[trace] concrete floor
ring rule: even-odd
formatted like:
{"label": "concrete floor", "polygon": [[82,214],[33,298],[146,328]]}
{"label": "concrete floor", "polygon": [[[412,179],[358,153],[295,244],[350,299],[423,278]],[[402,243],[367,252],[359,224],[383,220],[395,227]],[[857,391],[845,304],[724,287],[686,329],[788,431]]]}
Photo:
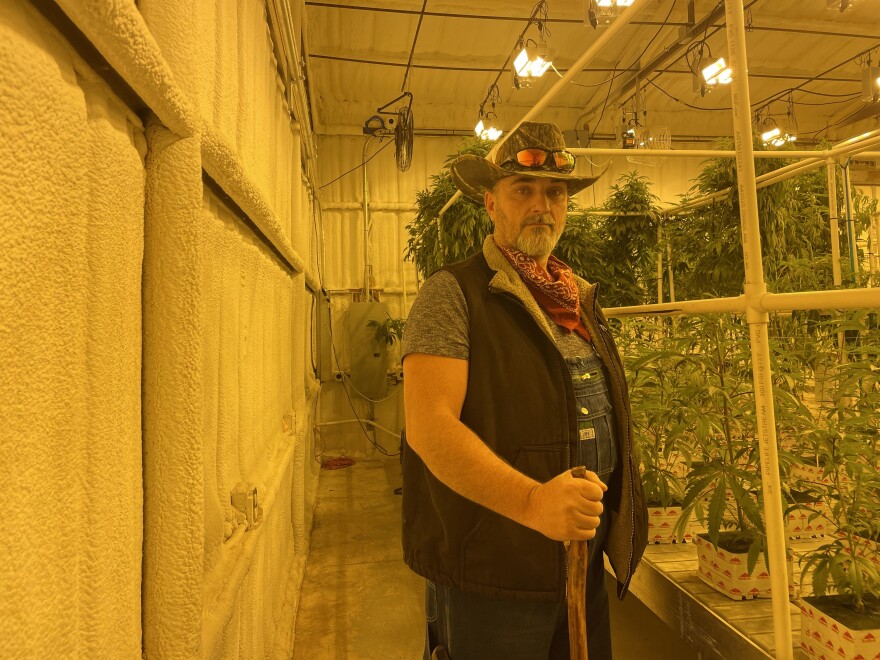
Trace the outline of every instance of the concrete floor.
{"label": "concrete floor", "polygon": [[[310,548],[297,617],[293,660],[419,660],[424,641],[424,582],[403,564],[400,537],[400,498],[393,490],[401,485],[400,466],[396,458],[361,462],[347,468],[321,472]],[[612,630],[615,660],[686,660],[698,657],[673,632],[631,595],[622,603],[611,597]],[[609,593],[614,593],[613,579],[609,577]]]}

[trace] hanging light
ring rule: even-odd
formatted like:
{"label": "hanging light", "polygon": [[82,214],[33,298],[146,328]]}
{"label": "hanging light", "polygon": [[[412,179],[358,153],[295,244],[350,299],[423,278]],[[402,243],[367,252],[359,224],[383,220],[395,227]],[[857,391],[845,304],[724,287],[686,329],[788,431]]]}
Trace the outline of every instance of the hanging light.
{"label": "hanging light", "polygon": [[550,68],[552,61],[549,51],[545,46],[529,45],[522,45],[521,49],[514,61],[513,65],[515,73],[519,78],[524,79],[537,78],[543,76],[546,71]]}
{"label": "hanging light", "polygon": [[797,139],[796,135],[791,134],[787,132],[783,132],[777,125],[775,127],[762,133],[761,137],[762,143],[766,146],[780,147],[789,142],[793,142]]}
{"label": "hanging light", "polygon": [[732,80],[732,70],[726,64],[724,58],[720,58],[713,63],[702,69],[702,75],[707,85],[726,84],[730,84]]}
{"label": "hanging light", "polygon": [[761,136],[762,141],[764,145],[770,144],[773,140],[781,135],[781,131],[778,126],[770,130],[763,132]]}
{"label": "hanging light", "polygon": [[481,114],[477,124],[475,127],[475,134],[480,138],[484,140],[495,141],[502,135],[502,131],[498,128],[497,129],[494,113],[489,113],[485,116]]}
{"label": "hanging light", "polygon": [[878,94],[880,94],[880,67],[872,65],[869,60],[862,68],[862,99],[871,102],[878,100]]}

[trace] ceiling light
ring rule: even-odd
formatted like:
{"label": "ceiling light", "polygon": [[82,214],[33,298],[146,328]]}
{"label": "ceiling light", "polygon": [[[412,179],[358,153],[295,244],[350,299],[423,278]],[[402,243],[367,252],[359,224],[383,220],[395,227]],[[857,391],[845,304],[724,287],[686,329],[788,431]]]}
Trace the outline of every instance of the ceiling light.
{"label": "ceiling light", "polygon": [[495,122],[490,117],[485,117],[485,119],[481,116],[475,128],[475,134],[480,138],[484,140],[495,141],[502,135],[502,131],[496,127]]}
{"label": "ceiling light", "polygon": [[552,61],[546,48],[532,47],[523,47],[519,54],[514,61],[514,69],[517,75],[522,78],[535,78],[540,77],[548,70],[552,63]]}
{"label": "ceiling light", "polygon": [[880,91],[880,67],[871,65],[869,62],[862,67],[862,98],[866,101],[873,101],[877,100],[877,96]]}
{"label": "ceiling light", "polygon": [[779,127],[775,127],[761,134],[762,143],[766,146],[780,147],[787,143],[796,141],[797,137],[794,135],[787,132],[783,133]]}
{"label": "ceiling light", "polygon": [[720,58],[712,64],[702,69],[702,74],[707,85],[724,84],[730,84],[732,80],[732,70],[726,64],[724,58]]}
{"label": "ceiling light", "polygon": [[767,145],[769,143],[775,138],[781,135],[781,131],[777,126],[771,130],[762,133],[761,137],[763,144]]}

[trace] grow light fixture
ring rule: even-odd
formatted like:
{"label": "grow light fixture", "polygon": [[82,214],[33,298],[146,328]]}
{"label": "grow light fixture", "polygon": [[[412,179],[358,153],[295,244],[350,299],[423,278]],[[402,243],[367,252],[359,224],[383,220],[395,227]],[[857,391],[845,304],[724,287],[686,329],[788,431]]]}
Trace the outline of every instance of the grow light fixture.
{"label": "grow light fixture", "polygon": [[876,102],[880,96],[880,67],[871,65],[870,61],[862,67],[862,99],[869,102]]}
{"label": "grow light fixture", "polygon": [[724,58],[720,58],[713,63],[702,69],[702,75],[707,85],[728,84],[732,83],[732,70],[726,64]]}
{"label": "grow light fixture", "polygon": [[597,28],[600,22],[605,27],[613,21],[619,14],[621,9],[631,6],[635,0],[589,0],[585,1],[586,15],[585,23],[589,23],[593,28]]}
{"label": "grow light fixture", "polygon": [[769,146],[780,147],[787,143],[796,141],[796,136],[786,132],[782,132],[779,127],[775,127],[772,129],[764,132],[761,136],[762,141],[765,146]]}
{"label": "grow light fixture", "polygon": [[550,68],[552,61],[548,49],[544,46],[527,46],[523,45],[519,53],[515,59],[513,65],[516,76],[525,81],[543,76],[546,71]]}
{"label": "grow light fixture", "polygon": [[781,135],[781,130],[777,127],[776,127],[768,131],[762,133],[761,138],[764,145],[768,145],[773,140]]}
{"label": "grow light fixture", "polygon": [[497,127],[493,116],[490,112],[491,117],[489,116],[484,117],[481,115],[477,124],[475,127],[475,134],[480,138],[484,140],[495,141],[502,135],[502,131]]}

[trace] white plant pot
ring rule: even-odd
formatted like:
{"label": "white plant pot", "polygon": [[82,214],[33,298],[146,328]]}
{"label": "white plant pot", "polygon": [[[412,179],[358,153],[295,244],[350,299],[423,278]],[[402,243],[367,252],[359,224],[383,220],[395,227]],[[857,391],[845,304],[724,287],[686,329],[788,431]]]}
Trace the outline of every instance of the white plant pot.
{"label": "white plant pot", "polygon": [[802,599],[799,603],[801,611],[801,649],[808,658],[815,660],[877,660],[880,656],[880,621],[878,627],[866,630],[853,630],[812,604]]}
{"label": "white plant pot", "polygon": [[753,598],[769,598],[771,589],[770,578],[764,557],[760,556],[751,574],[747,569],[747,553],[732,553],[721,548],[717,549],[706,539],[698,535],[694,537],[698,555],[698,574],[701,579],[716,590],[734,600],[741,600]]}
{"label": "white plant pot", "polygon": [[[786,520],[786,529],[789,539],[802,538],[822,537],[831,531],[829,521],[825,515],[829,512],[828,506],[824,501],[799,503],[798,508],[788,513]],[[815,515],[818,511],[819,515]]]}
{"label": "white plant pot", "polygon": [[665,544],[693,541],[693,534],[690,524],[685,528],[684,532],[680,537],[675,535],[674,530],[680,518],[682,511],[681,506],[659,507],[648,506],[648,543]]}

